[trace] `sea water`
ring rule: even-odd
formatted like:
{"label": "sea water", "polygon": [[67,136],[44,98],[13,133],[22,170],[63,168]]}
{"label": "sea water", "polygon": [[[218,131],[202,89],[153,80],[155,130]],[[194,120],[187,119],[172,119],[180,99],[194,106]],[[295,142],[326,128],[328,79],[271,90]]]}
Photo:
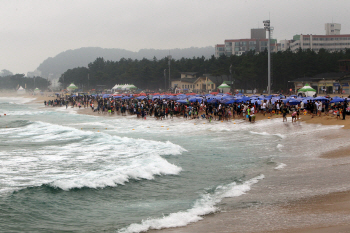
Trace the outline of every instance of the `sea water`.
{"label": "sea water", "polygon": [[[329,131],[340,126],[313,126],[289,123],[287,126],[281,119],[273,119],[257,122],[253,124],[241,119],[209,122],[204,119],[186,120],[181,117],[160,121],[150,117],[138,120],[135,116],[105,115],[104,117],[78,114],[79,109],[68,107],[48,107],[24,98],[0,98],[0,232],[139,232],[155,229],[183,226],[200,220],[208,214],[220,212],[220,203],[225,199],[248,195],[251,189],[263,180],[272,178],[274,174],[294,166],[292,156],[297,157],[301,155],[288,148],[298,147],[301,140],[313,142],[314,137],[312,132]],[[328,147],[323,147],[319,150],[326,151]]]}

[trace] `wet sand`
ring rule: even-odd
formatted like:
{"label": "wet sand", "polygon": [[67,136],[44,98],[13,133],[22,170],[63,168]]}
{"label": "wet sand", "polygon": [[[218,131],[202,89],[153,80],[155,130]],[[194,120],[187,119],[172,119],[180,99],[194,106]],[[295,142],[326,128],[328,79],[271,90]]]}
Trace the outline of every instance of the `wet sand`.
{"label": "wet sand", "polygon": [[[344,191],[338,191],[322,194],[317,194],[302,198],[292,198],[281,201],[273,201],[265,203],[259,202],[259,200],[265,200],[263,196],[269,195],[273,196],[275,185],[270,184],[264,180],[258,186],[254,186],[250,192],[233,200],[230,198],[224,200],[220,205],[221,212],[209,215],[203,216],[203,220],[181,227],[158,230],[149,230],[153,233],[160,232],[185,233],[189,232],[194,233],[201,232],[205,233],[216,232],[293,232],[311,233],[322,232],[350,232],[350,190],[344,185]],[[323,180],[325,187],[335,179],[344,180],[350,180],[350,147],[346,146],[331,151],[320,154],[320,158],[331,163],[336,162],[326,171],[314,169],[314,174],[319,174],[320,179]],[[339,132],[339,137],[343,137],[349,135],[350,123],[350,116],[346,116],[346,120],[336,119],[336,116],[321,116],[301,115],[299,121],[311,124],[334,125],[343,125]],[[90,108],[81,108],[77,113],[100,116],[113,117],[106,114],[100,114],[92,112]],[[292,181],[286,182],[290,185],[296,184],[306,178],[305,174],[296,174]],[[25,97],[36,98],[36,102],[41,102],[55,98],[51,96],[34,96],[26,95]],[[257,113],[256,120],[267,120],[275,118],[281,118],[281,115],[265,116]],[[326,136],[320,134],[320,138]],[[287,122],[291,125],[296,123]],[[283,189],[282,183],[279,188]]]}

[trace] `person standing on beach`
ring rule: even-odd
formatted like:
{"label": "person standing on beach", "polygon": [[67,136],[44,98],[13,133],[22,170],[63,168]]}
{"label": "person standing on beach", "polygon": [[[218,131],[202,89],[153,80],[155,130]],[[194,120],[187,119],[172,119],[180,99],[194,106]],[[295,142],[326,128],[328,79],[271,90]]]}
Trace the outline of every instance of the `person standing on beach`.
{"label": "person standing on beach", "polygon": [[262,112],[265,117],[266,113],[266,101],[265,99],[261,107]]}
{"label": "person standing on beach", "polygon": [[282,109],[283,118],[283,122],[286,121],[287,123],[286,113],[287,115],[287,109],[285,105]]}
{"label": "person standing on beach", "polygon": [[343,119],[341,120],[345,120],[346,111],[347,105],[347,100],[345,100],[343,104],[342,113]]}

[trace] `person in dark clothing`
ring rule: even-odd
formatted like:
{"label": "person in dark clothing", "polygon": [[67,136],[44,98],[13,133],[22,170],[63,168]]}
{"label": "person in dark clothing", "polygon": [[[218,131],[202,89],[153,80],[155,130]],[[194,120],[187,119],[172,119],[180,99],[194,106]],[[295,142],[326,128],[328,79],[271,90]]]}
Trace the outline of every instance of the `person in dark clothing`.
{"label": "person in dark clothing", "polygon": [[347,101],[345,100],[343,104],[342,114],[343,118],[342,120],[345,120],[346,111],[347,105]]}

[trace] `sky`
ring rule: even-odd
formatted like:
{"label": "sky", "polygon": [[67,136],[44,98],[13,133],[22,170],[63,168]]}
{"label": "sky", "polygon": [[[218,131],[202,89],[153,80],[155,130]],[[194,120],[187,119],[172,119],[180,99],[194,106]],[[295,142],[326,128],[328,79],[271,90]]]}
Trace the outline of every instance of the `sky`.
{"label": "sky", "polygon": [[350,34],[350,22],[349,18],[350,0],[215,0],[68,0],[1,0],[0,5],[0,71],[6,69],[14,73],[27,74],[28,71],[34,71],[47,57],[53,57],[64,51],[84,47],[118,48],[137,52],[141,49],[166,49],[213,46],[217,44],[223,44],[225,39],[235,39],[250,38],[250,28],[263,28],[263,21],[269,19],[274,28],[273,37],[278,41],[291,38],[296,34],[312,34],[325,35],[324,23],[341,23],[341,34]]}

